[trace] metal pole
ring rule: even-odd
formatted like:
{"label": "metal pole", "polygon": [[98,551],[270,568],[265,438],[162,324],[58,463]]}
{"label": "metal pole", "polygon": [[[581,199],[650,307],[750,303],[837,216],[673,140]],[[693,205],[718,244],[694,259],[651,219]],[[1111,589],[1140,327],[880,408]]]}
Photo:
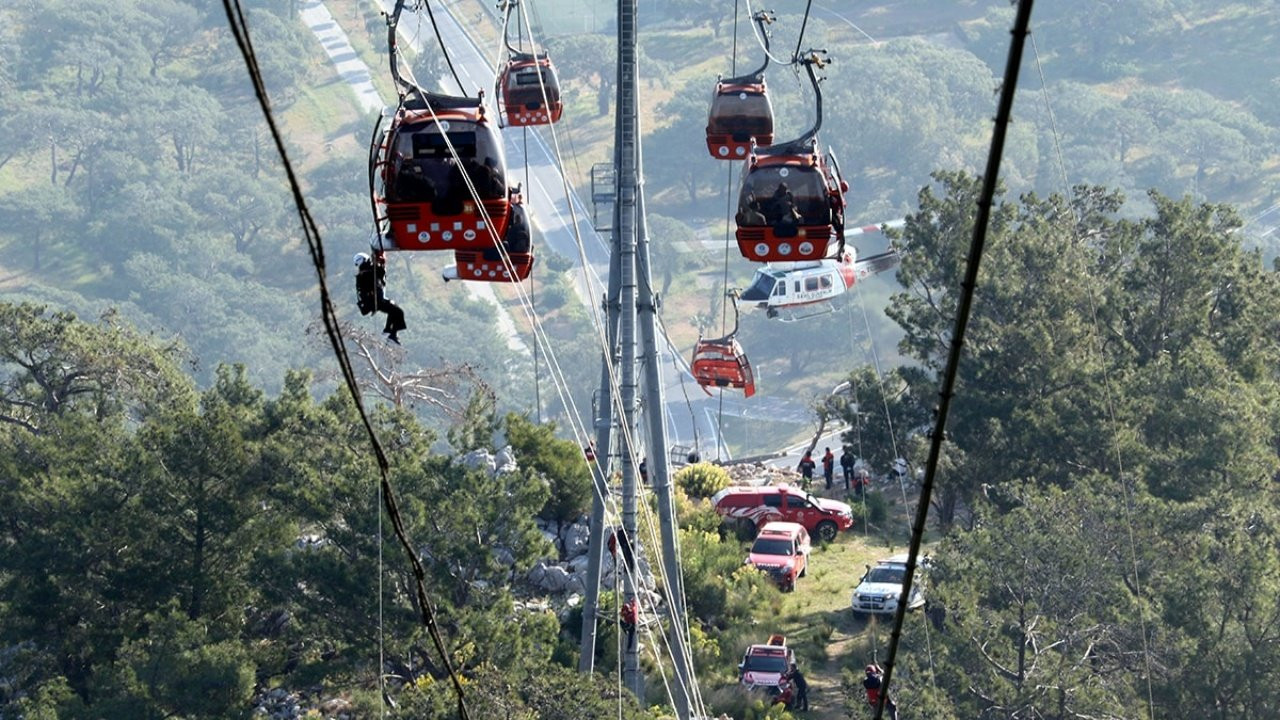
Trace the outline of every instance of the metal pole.
{"label": "metal pole", "polygon": [[[612,412],[613,400],[608,358],[602,357],[600,389],[595,415],[595,450],[597,461],[591,465],[594,488],[589,527],[588,567],[581,630],[579,671],[589,673],[593,671],[596,640],[605,511],[604,500],[611,491],[607,481],[610,471]],[[615,250],[610,257],[609,287],[602,310],[606,314],[608,346],[607,352],[616,360],[617,333],[621,307],[620,294],[620,254]]]}
{"label": "metal pole", "polygon": [[670,461],[666,431],[664,390],[657,345],[656,315],[658,298],[652,290],[652,279],[648,240],[644,220],[644,201],[642,187],[638,199],[640,214],[637,255],[640,295],[638,310],[644,362],[644,398],[648,428],[648,469],[658,509],[661,535],[663,571],[671,596],[667,598],[670,620],[667,631],[676,671],[676,683],[672,689],[678,720],[690,720],[692,661],[686,645],[687,626],[682,574],[677,552],[679,539],[670,478]]}
{"label": "metal pole", "polygon": [[[635,343],[636,298],[635,264],[638,175],[637,161],[636,48],[636,0],[618,0],[618,12],[616,138],[615,148],[618,170],[618,220],[616,251],[620,257],[621,294],[620,339],[620,386],[623,433],[631,440],[636,439],[636,410]],[[626,454],[621,464],[623,501],[622,526],[634,558],[639,558],[640,545],[636,527],[636,488],[635,467]],[[624,683],[641,702],[644,698],[644,679],[638,664],[638,642],[624,643],[623,658]],[[624,603],[637,602],[637,589],[634,573],[625,573]]]}

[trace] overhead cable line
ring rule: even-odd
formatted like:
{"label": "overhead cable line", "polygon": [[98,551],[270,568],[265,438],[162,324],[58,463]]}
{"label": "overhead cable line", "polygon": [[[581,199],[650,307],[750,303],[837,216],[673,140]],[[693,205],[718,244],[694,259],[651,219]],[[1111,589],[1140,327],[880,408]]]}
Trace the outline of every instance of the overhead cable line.
{"label": "overhead cable line", "polygon": [[421,620],[431,637],[456,694],[458,714],[462,720],[470,719],[460,678],[454,668],[435,618],[434,609],[425,586],[425,569],[406,533],[389,476],[390,463],[363,404],[357,381],[342,338],[339,324],[327,286],[322,238],[307,205],[297,176],[290,162],[282,136],[276,123],[239,0],[222,0],[231,31],[244,60],[258,101],[286,173],[316,276],[320,294],[322,322],[348,389],[373,449],[380,476],[380,483],[384,505],[396,535],[411,562]]}
{"label": "overhead cable line", "polygon": [[[940,390],[935,424],[930,437],[930,447],[911,537],[901,593],[902,598],[909,597],[932,494],[965,335],[971,310],[993,202],[1025,42],[1029,26],[1033,0],[1019,0],[1017,7],[1010,48],[1000,93],[991,146],[983,179],[965,273],[959,295],[955,324]],[[890,686],[908,602],[900,602],[897,607],[884,670],[883,685],[875,711],[875,720],[882,720]]]}
{"label": "overhead cable line", "polygon": [[[1123,491],[1128,544],[1135,592],[1139,605],[1138,610],[1145,671],[1148,717],[1155,719],[1153,672],[1146,617],[1142,607],[1144,595],[1139,569],[1133,518],[1133,496],[1125,471],[1125,462],[1117,439],[1119,424],[1115,409],[1115,400],[1108,366],[1103,356],[1103,345],[1097,308],[1096,289],[1092,283],[1086,283],[1091,319],[1093,349],[1100,361],[1108,420],[1113,430],[1108,436],[1112,439],[1111,448],[1115,455],[1117,478]],[[1061,143],[1043,69],[1034,35],[1031,35],[1031,44],[1050,126],[1062,185],[1063,198],[1073,210],[1072,235],[1077,245],[1081,245],[1081,220],[1077,209],[1071,201],[1070,190]]]}

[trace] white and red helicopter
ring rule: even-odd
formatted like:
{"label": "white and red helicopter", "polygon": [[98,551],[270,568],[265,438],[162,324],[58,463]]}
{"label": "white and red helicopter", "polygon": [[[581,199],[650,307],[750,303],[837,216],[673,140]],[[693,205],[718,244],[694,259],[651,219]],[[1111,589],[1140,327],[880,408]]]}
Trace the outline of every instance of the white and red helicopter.
{"label": "white and red helicopter", "polygon": [[[810,261],[769,263],[757,270],[751,285],[740,294],[740,300],[755,304],[758,308],[766,310],[768,317],[781,319],[785,323],[835,311],[832,302],[854,288],[857,282],[871,275],[894,268],[899,264],[900,256],[895,248],[861,259],[850,244],[833,257]],[[848,235],[866,234],[891,227],[899,227],[905,222],[900,220],[879,226],[873,225],[851,230]]]}

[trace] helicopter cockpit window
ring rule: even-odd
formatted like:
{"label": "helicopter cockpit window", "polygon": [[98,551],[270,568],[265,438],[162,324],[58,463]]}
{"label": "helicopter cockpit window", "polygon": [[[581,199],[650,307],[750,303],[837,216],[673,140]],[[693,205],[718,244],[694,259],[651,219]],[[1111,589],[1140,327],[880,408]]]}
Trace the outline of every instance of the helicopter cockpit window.
{"label": "helicopter cockpit window", "polygon": [[766,299],[776,292],[777,279],[771,275],[759,273],[752,284],[742,293],[741,297],[748,301],[754,301]]}

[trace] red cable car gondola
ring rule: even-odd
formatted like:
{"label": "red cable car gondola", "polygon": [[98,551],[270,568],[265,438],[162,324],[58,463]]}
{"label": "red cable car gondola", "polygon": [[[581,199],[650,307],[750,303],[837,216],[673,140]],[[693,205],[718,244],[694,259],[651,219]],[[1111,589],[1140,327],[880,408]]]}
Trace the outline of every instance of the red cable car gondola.
{"label": "red cable car gondola", "polygon": [[761,67],[745,75],[725,79],[718,78],[709,112],[706,130],[708,151],[716,159],[735,160],[744,158],[750,149],[752,140],[760,147],[772,145],[774,132],[772,108],[763,74],[769,64],[768,35],[763,25],[772,21],[772,17],[762,11],[752,17],[759,27],[765,48],[765,61]]}
{"label": "red cable car gondola", "polygon": [[830,243],[834,238],[843,247],[844,194],[848,186],[842,178],[833,156],[824,157],[817,149],[816,135],[822,120],[822,98],[812,65],[822,63],[815,53],[800,61],[805,66],[816,93],[817,105],[815,126],[798,139],[766,148],[753,147],[745,166],[736,218],[736,236],[742,257],[757,262],[803,261],[817,260],[827,256]]}
{"label": "red cable car gondola", "polygon": [[512,10],[519,6],[519,0],[508,0],[500,5],[504,8],[503,42],[508,54],[506,64],[500,71],[496,80],[495,94],[499,102],[499,111],[507,125],[520,127],[555,123],[560,119],[563,108],[556,72],[546,52],[522,52],[511,45],[508,34],[508,29]]}
{"label": "red cable car gondola", "polygon": [[501,102],[500,109],[507,125],[520,127],[555,123],[560,119],[563,109],[557,76],[553,65],[545,52],[534,54],[511,51],[508,62],[497,80],[498,95]]}
{"label": "red cable car gondola", "polygon": [[505,232],[512,200],[505,181],[505,162],[501,137],[488,121],[480,99],[433,95],[419,91],[406,93],[385,131],[376,130],[371,150],[371,183],[378,225],[386,250],[449,250],[494,247]]}
{"label": "red cable car gondola", "polygon": [[455,279],[488,282],[519,282],[528,278],[534,262],[534,255],[525,210],[522,203],[512,203],[510,220],[503,242],[506,258],[502,258],[504,253],[495,247],[480,249],[455,251],[455,264],[444,268],[443,277],[446,282]]}
{"label": "red cable car gondola", "polygon": [[745,397],[752,397],[755,392],[753,374],[749,361],[737,340],[731,337],[715,339],[700,339],[695,348],[691,365],[691,371],[698,384],[710,395],[709,387],[727,387],[743,389]]}
{"label": "red cable car gondola", "polygon": [[751,366],[741,346],[735,338],[738,328],[737,294],[730,293],[730,298],[734,304],[735,320],[734,330],[722,338],[704,339],[700,337],[695,346],[690,364],[691,373],[700,386],[710,395],[709,387],[729,387],[743,390],[746,398],[755,394],[754,378]]}
{"label": "red cable car gondola", "polygon": [[[400,89],[400,102],[385,129],[380,118],[371,142],[369,177],[376,233],[372,246],[381,250],[452,250],[459,267],[472,269],[457,276],[464,279],[497,282],[513,282],[526,278],[533,261],[520,195],[507,186],[502,138],[486,115],[483,97],[455,97],[426,92],[398,74],[396,28],[404,0],[399,1],[389,22],[389,44],[392,75]],[[511,270],[506,269],[499,246],[520,248],[510,256]],[[510,229],[512,216],[520,216],[520,229]],[[484,264],[483,271],[473,271],[478,264]],[[503,271],[493,270],[495,262]]]}

